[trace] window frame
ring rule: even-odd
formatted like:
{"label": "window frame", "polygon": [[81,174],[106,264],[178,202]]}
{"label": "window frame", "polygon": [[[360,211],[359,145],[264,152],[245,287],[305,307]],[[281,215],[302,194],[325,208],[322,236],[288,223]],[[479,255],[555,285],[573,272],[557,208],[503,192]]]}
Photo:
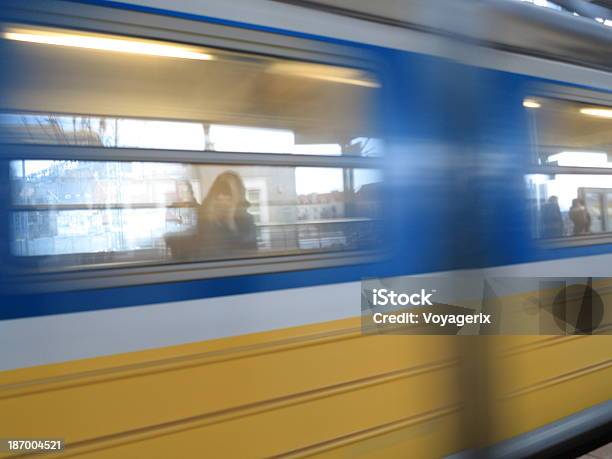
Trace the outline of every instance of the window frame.
{"label": "window frame", "polygon": [[[531,142],[529,164],[526,175],[536,174],[553,176],[558,174],[563,175],[608,175],[612,176],[612,168],[586,167],[547,165],[538,165],[538,152],[548,148],[538,146],[538,132],[534,114],[529,110],[538,110],[525,108],[529,123],[530,136]],[[612,93],[555,84],[536,85],[526,93],[524,98],[539,97],[560,100],[575,103],[581,103],[607,106],[612,108]],[[612,231],[597,233],[578,236],[568,236],[560,238],[554,238],[546,239],[535,236],[534,240],[546,248],[565,248],[612,244]]]}
{"label": "window frame", "polygon": [[[17,0],[9,0],[5,9],[0,15],[0,23],[19,23],[88,31],[197,45],[237,52],[356,68],[380,76],[375,63],[376,58],[364,49],[341,44],[318,41],[289,35],[176,17],[166,16],[103,6],[34,0],[25,5]],[[9,263],[2,263],[6,280],[0,289],[14,291],[21,285],[27,291],[57,291],[125,286],[310,269],[376,262],[382,258],[381,250],[349,250],[289,255],[274,255],[234,260],[146,264],[111,268],[103,267],[77,271],[38,273],[20,270]],[[362,168],[382,171],[383,157],[299,155],[294,154],[175,150],[171,149],[115,148],[92,146],[1,143],[0,159],[8,164],[9,160],[70,160],[164,162],[175,163],[303,167],[328,167],[348,169]],[[8,187],[4,187],[3,198],[8,207],[5,212],[11,207]],[[11,228],[2,230],[7,236]]]}

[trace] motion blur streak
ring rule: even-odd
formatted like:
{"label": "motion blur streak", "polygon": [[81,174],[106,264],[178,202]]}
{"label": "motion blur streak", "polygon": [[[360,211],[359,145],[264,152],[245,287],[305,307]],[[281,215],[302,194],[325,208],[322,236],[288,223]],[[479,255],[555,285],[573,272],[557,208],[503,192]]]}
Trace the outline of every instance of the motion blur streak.
{"label": "motion blur streak", "polygon": [[584,108],[580,110],[580,112],[586,115],[601,117],[606,118],[612,118],[612,110],[608,109],[586,108]]}
{"label": "motion blur streak", "polygon": [[62,33],[58,31],[10,28],[3,35],[4,39],[42,44],[62,46],[127,53],[166,57],[202,60],[212,60],[213,56],[189,48],[127,39],[114,39],[101,36],[79,34],[75,33]]}
{"label": "motion blur streak", "polygon": [[[486,457],[520,457],[569,454],[567,444],[588,444],[612,421],[612,357],[610,312],[612,303],[612,38],[609,27],[552,1],[549,9],[519,1],[213,0],[81,0],[3,0],[0,19],[0,99],[0,439],[64,439],[68,455],[94,458],[245,457],[393,458]],[[452,289],[462,290],[462,275],[484,278],[571,278],[571,285],[509,290],[501,298],[510,311],[515,304],[534,324],[547,311],[551,336],[467,336],[467,327],[447,326],[443,337],[362,332],[362,279],[374,280],[387,290],[389,278],[448,278]],[[605,312],[595,330],[569,325],[577,317],[597,298]],[[500,305],[491,287],[482,289],[474,300],[484,315]],[[569,330],[603,335],[556,336]]]}

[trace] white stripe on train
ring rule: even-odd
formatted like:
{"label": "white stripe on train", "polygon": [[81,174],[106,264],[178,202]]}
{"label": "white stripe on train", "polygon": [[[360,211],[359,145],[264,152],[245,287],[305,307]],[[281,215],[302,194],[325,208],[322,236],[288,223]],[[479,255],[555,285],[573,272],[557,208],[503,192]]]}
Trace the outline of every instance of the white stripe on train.
{"label": "white stripe on train", "polygon": [[[360,315],[360,282],[346,283],[174,302],[86,312],[0,321],[0,370],[6,370],[169,346],[348,318]],[[612,254],[600,255],[520,264],[486,269],[484,273],[491,277],[611,277]],[[482,275],[482,271],[471,271],[470,274]]]}

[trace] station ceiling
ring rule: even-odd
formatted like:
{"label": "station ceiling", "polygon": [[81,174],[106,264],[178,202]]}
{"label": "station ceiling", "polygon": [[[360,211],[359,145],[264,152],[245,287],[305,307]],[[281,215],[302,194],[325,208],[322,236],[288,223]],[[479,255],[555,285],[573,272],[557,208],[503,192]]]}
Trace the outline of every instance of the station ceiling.
{"label": "station ceiling", "polygon": [[[491,0],[469,1],[445,0],[381,0],[374,2],[367,0],[274,0],[302,7],[428,33],[434,33],[498,49],[601,69],[612,72],[612,27],[605,26],[588,17],[576,16],[566,11],[537,7],[530,3],[514,0]],[[573,4],[591,12],[612,11],[608,8],[612,0],[554,0],[554,4]]]}

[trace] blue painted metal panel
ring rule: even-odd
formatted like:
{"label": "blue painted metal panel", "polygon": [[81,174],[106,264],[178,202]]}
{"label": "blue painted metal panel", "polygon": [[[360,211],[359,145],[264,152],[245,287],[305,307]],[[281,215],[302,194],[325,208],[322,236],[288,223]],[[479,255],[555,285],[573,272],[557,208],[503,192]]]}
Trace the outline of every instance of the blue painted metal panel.
{"label": "blue painted metal panel", "polygon": [[[385,247],[392,255],[383,263],[141,286],[27,295],[4,295],[1,299],[0,320],[43,315],[113,308],[353,281],[365,278],[510,264],[550,259],[574,257],[612,252],[612,245],[604,245],[547,250],[538,247],[530,237],[523,177],[529,162],[529,134],[526,114],[521,103],[534,83],[545,81],[521,75],[477,68],[429,56],[224,20],[99,0],[83,0],[79,2],[135,10],[344,44],[365,49],[372,55],[383,85],[378,103],[372,110],[372,121],[377,124],[386,143],[385,185],[383,191]],[[6,254],[8,237],[8,193],[2,192],[1,248]],[[6,177],[9,169],[4,162],[1,173]]]}

